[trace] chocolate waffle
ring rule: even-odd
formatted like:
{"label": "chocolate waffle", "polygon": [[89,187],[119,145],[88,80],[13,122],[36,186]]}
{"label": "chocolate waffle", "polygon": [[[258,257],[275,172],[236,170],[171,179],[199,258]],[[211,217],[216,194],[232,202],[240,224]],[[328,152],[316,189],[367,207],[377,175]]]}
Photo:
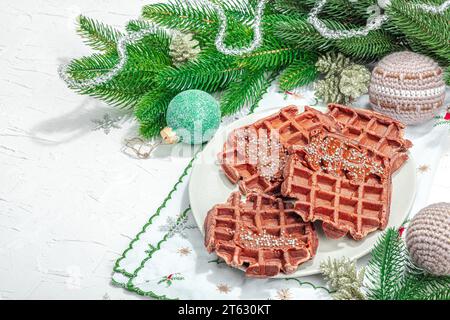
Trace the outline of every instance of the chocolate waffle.
{"label": "chocolate waffle", "polygon": [[278,193],[282,180],[282,172],[287,154],[286,149],[294,145],[301,147],[309,143],[310,133],[321,131],[334,132],[339,131],[338,125],[333,118],[314,109],[305,106],[305,111],[299,114],[296,106],[289,106],[282,109],[277,113],[260,120],[250,125],[234,130],[229,136],[222,151],[218,157],[224,173],[232,183],[238,183],[241,191],[245,193],[256,191],[273,194]]}
{"label": "chocolate waffle", "polygon": [[298,213],[304,221],[322,221],[322,227],[326,235],[331,238],[339,238],[348,233],[356,240],[362,239],[369,233],[378,229],[384,229],[388,223],[390,205],[391,189],[391,172],[389,159],[377,152],[354,143],[339,134],[316,135],[312,140],[311,144],[303,148],[296,149],[288,159],[284,169],[284,181],[281,188],[281,195],[295,199],[292,209]]}
{"label": "chocolate waffle", "polygon": [[312,224],[303,222],[299,215],[292,210],[286,209],[283,200],[260,193],[251,193],[247,195],[246,201],[242,201],[240,192],[233,192],[225,204],[218,204],[209,211],[204,223],[205,233],[205,246],[209,252],[214,252],[228,264],[245,270],[247,276],[260,278],[276,276],[280,271],[288,274],[294,272],[299,265],[309,260],[315,255],[318,244],[317,235]]}
{"label": "chocolate waffle", "polygon": [[388,117],[373,111],[352,108],[336,104],[328,104],[329,113],[342,127],[342,133],[362,145],[372,150],[377,151],[390,159],[392,172],[395,172],[408,158],[407,151],[412,145],[411,141],[403,138],[403,130],[405,126],[400,122]]}

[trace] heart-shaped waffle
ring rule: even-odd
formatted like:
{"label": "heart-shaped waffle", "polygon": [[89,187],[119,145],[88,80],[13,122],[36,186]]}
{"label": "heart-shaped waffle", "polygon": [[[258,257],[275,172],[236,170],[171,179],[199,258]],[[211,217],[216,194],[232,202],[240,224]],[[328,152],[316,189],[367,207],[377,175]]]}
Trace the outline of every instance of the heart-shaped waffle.
{"label": "heart-shaped waffle", "polygon": [[283,200],[272,196],[260,193],[251,193],[247,195],[246,200],[242,201],[240,192],[233,192],[226,203],[216,205],[209,211],[204,224],[205,232],[205,246],[209,252],[214,252],[229,265],[245,269],[246,276],[262,278],[276,276],[280,271],[287,274],[295,272],[299,265],[309,260],[315,255],[318,244],[317,235],[312,224],[303,222],[299,215],[292,210],[286,209]]}
{"label": "heart-shaped waffle", "polygon": [[334,104],[328,104],[329,113],[342,127],[342,134],[362,145],[385,156],[390,159],[391,172],[395,172],[408,159],[407,150],[412,147],[411,141],[404,139],[403,134],[404,125],[400,122],[389,117],[373,111],[347,107],[342,105]]}
{"label": "heart-shaped waffle", "polygon": [[284,169],[284,181],[281,188],[281,195],[295,199],[293,209],[301,216],[304,221],[322,221],[322,226],[326,235],[331,238],[339,238],[348,233],[356,240],[362,239],[369,233],[378,229],[384,229],[388,223],[390,205],[391,189],[391,172],[389,159],[377,152],[354,143],[344,136],[337,134],[322,134],[311,138],[310,145],[292,150],[292,154],[289,158]]}
{"label": "heart-shaped waffle", "polygon": [[241,191],[245,193],[253,191],[275,194],[279,192],[282,179],[281,175],[287,155],[286,149],[293,146],[304,146],[309,143],[311,133],[319,131],[335,132],[339,130],[338,123],[331,117],[312,108],[306,107],[304,112],[298,113],[297,106],[289,106],[282,109],[277,113],[262,119],[250,125],[234,130],[229,136],[218,158],[224,173],[232,183],[238,183]]}

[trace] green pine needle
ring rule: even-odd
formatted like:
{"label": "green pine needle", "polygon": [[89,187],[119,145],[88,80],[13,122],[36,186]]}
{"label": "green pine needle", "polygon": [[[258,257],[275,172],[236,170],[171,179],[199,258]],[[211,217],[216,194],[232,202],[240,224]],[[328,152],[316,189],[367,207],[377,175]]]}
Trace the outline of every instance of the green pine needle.
{"label": "green pine needle", "polygon": [[260,69],[273,70],[288,65],[293,62],[296,58],[300,57],[301,52],[297,46],[286,46],[288,45],[277,43],[274,39],[274,41],[264,44],[257,50],[251,53],[244,55],[236,60],[240,63],[251,69]]}
{"label": "green pine needle", "polygon": [[448,9],[445,14],[430,14],[414,7],[418,2],[414,0],[394,0],[387,9],[387,13],[390,17],[392,23],[407,36],[410,41],[415,42],[431,51],[443,59],[450,64],[450,31],[449,22],[450,16]]}
{"label": "green pine needle", "polygon": [[414,266],[408,258],[408,253],[403,241],[399,235],[398,231],[393,228],[388,228],[380,238],[372,251],[372,255],[366,269],[367,281],[366,285],[368,298],[378,300],[446,300],[450,299],[450,276],[435,276],[428,274]]}
{"label": "green pine needle", "polygon": [[87,44],[95,50],[106,52],[111,52],[116,51],[116,45],[118,40],[122,34],[118,31],[111,27],[84,16],[80,15],[77,20],[78,24],[78,32],[83,38],[85,43]]}
{"label": "green pine needle", "polygon": [[251,112],[255,108],[270,85],[276,72],[269,75],[268,76],[264,70],[252,71],[245,70],[239,80],[238,80],[230,84],[221,97],[221,109],[222,115],[229,115],[234,113],[246,105],[251,105]]}
{"label": "green pine needle", "polygon": [[190,89],[197,89],[212,92],[222,89],[227,85],[240,77],[243,67],[233,64],[233,58],[219,54],[210,54],[202,52],[197,60],[188,62],[177,68],[174,67],[163,70],[157,75],[157,80],[161,87],[180,91]]}
{"label": "green pine needle", "polygon": [[[155,68],[154,64],[146,64],[142,62],[134,63],[130,58],[129,66],[123,70],[115,77],[106,83],[100,85],[84,88],[73,87],[73,89],[83,94],[86,94],[100,99],[114,106],[132,108],[142,95],[149,91],[154,86]],[[73,60],[68,67],[68,73],[73,79],[81,81],[99,76],[107,73],[116,65],[118,58],[116,53],[104,54],[106,55],[97,54]]]}
{"label": "green pine needle", "polygon": [[142,15],[144,18],[163,26],[170,28],[174,28],[183,31],[188,31],[195,34],[198,33],[203,33],[209,30],[214,30],[218,25],[218,20],[216,14],[207,7],[199,8],[188,5],[185,3],[174,1],[167,3],[160,3],[147,5],[143,8]]}
{"label": "green pine needle", "polygon": [[166,121],[165,116],[167,108],[171,100],[178,92],[170,91],[158,88],[150,91],[140,98],[135,107],[134,113],[140,124],[140,128],[139,130],[141,135],[146,138],[151,138],[159,135],[160,131],[166,126]]}
{"label": "green pine needle", "polygon": [[378,241],[371,253],[372,255],[366,269],[366,273],[369,284],[367,298],[375,300],[381,300],[392,299],[395,295],[398,289],[399,284],[402,279],[405,263],[404,246],[403,242],[399,236],[398,232],[393,228],[389,228]]}
{"label": "green pine needle", "polygon": [[279,85],[281,90],[286,91],[291,90],[297,87],[306,85],[314,81],[317,77],[318,73],[315,64],[317,57],[312,55],[308,55],[297,59],[284,70],[281,75],[279,81]]}
{"label": "green pine needle", "polygon": [[333,41],[323,38],[317,30],[304,18],[294,18],[287,16],[285,20],[280,22],[275,25],[274,30],[276,36],[280,39],[282,39],[287,42],[301,47],[305,50],[310,51],[323,51],[330,48]]}
{"label": "green pine needle", "polygon": [[385,32],[381,31],[370,31],[367,36],[363,37],[356,37],[350,38],[343,40],[337,40],[334,45],[344,54],[352,57],[357,59],[366,60],[373,60],[382,57],[391,52],[395,51],[399,48],[395,43],[393,38]]}

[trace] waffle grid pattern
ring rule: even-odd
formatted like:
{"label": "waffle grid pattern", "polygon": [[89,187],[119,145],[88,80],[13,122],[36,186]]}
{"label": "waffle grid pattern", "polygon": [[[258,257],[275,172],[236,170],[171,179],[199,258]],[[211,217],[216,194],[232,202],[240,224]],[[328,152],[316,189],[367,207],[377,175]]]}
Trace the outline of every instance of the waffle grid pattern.
{"label": "waffle grid pattern", "polygon": [[[312,224],[303,222],[299,216],[292,210],[286,209],[282,200],[277,198],[259,193],[248,194],[245,202],[241,201],[241,196],[240,192],[233,192],[226,204],[219,204],[209,211],[205,223],[205,245],[209,252],[215,251],[218,256],[225,260],[227,264],[245,269],[248,277],[263,277],[274,276],[280,272],[291,273],[295,271],[298,265],[312,258],[316,253],[318,242],[317,235]],[[278,239],[282,237],[289,239],[296,239],[295,244],[287,245],[273,245],[273,240],[256,247],[250,245],[244,236],[249,232],[255,235],[268,234]]]}
{"label": "waffle grid pattern", "polygon": [[287,162],[284,174],[286,178],[282,185],[282,192],[284,196],[295,198],[293,209],[306,221],[314,221],[318,220],[323,222],[322,227],[326,235],[331,238],[339,238],[348,233],[356,240],[362,239],[369,233],[378,229],[384,229],[388,222],[390,202],[390,174],[384,181],[374,178],[370,178],[366,181],[355,184],[344,176],[336,177],[320,170],[314,171],[308,168],[298,159],[297,155],[292,155]]}
{"label": "waffle grid pattern", "polygon": [[403,138],[403,131],[404,127],[400,122],[379,114],[370,111],[366,111],[358,109],[354,109],[335,104],[329,104],[329,114],[335,118],[342,126],[342,134],[367,148],[373,152],[381,154],[390,160],[392,172],[395,172],[408,159],[407,150],[413,145],[410,141]]}
{"label": "waffle grid pattern", "polygon": [[312,108],[306,107],[304,113],[298,113],[298,108],[295,106],[289,106],[282,109],[277,113],[273,115],[260,120],[249,126],[237,129],[232,132],[224,145],[223,152],[219,154],[218,158],[224,172],[232,183],[239,183],[240,190],[244,193],[255,191],[259,191],[267,193],[274,194],[278,192],[282,181],[279,174],[270,179],[262,177],[258,169],[258,161],[250,157],[242,152],[243,147],[239,148],[238,141],[238,130],[249,130],[258,137],[263,133],[272,137],[276,137],[279,141],[283,150],[280,155],[279,168],[281,173],[284,163],[283,158],[287,155],[286,149],[294,145],[300,147],[308,144],[310,135],[318,131],[325,130],[330,132],[334,132],[338,130],[336,122],[328,116]]}

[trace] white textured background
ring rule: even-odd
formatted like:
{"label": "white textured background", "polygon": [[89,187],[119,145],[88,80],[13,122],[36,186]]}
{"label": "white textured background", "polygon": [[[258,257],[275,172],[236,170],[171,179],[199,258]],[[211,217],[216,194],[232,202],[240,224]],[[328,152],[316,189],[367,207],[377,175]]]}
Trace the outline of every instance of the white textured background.
{"label": "white textured background", "polygon": [[[103,103],[70,91],[58,77],[56,72],[58,64],[91,52],[75,32],[75,17],[81,13],[121,28],[127,20],[138,17],[144,4],[156,1],[18,0],[2,0],[0,4],[0,298],[87,299],[116,299],[137,297],[109,284],[113,263],[162,200],[181,172],[166,158],[138,161],[130,159],[120,151],[123,139],[136,135],[136,126],[132,121],[121,122],[122,129],[113,129],[108,136],[102,130],[94,131],[93,119],[101,119],[106,112],[114,117],[120,114]],[[450,156],[448,150],[440,162],[428,202],[447,201],[450,193]]]}

